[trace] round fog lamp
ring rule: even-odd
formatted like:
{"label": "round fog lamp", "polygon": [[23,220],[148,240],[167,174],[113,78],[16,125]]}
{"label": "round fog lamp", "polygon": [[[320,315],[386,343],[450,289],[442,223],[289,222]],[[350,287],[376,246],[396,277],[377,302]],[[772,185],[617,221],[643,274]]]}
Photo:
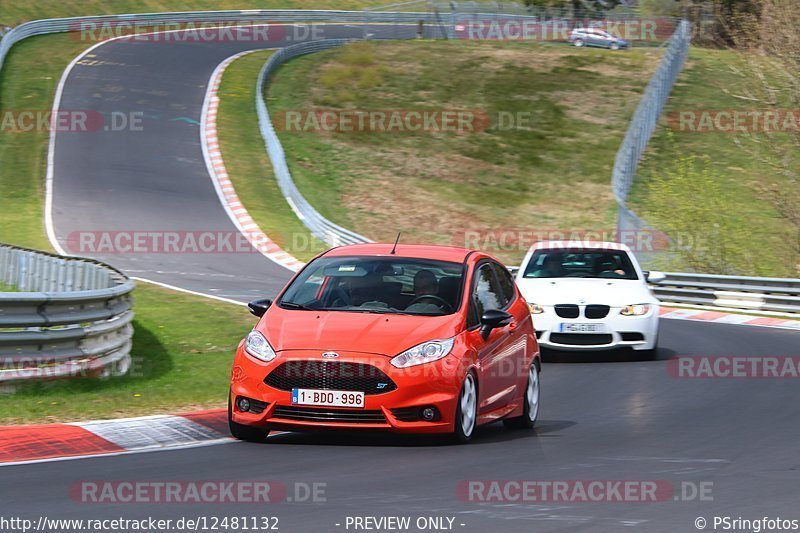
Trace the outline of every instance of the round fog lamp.
{"label": "round fog lamp", "polygon": [[238,409],[242,412],[245,412],[249,411],[250,407],[250,402],[247,398],[241,397],[240,397],[237,402]]}
{"label": "round fog lamp", "polygon": [[430,407],[429,407],[422,409],[421,414],[422,418],[427,421],[431,421],[435,418],[435,414],[436,414],[434,409]]}

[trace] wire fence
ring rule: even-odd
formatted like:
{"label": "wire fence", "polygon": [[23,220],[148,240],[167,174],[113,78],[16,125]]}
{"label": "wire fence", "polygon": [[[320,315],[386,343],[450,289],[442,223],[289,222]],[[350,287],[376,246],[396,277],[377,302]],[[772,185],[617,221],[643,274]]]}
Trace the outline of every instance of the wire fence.
{"label": "wire fence", "polygon": [[[671,40],[664,56],[650,81],[630,123],[623,141],[616,155],[612,177],[612,188],[618,207],[618,216],[617,227],[620,235],[631,235],[653,231],[652,227],[643,220],[627,206],[628,197],[636,179],[636,173],[641,159],[658,123],[659,118],[687,58],[691,41],[691,29],[688,21],[681,21]],[[639,259],[645,266],[652,261],[647,253],[641,253]]]}

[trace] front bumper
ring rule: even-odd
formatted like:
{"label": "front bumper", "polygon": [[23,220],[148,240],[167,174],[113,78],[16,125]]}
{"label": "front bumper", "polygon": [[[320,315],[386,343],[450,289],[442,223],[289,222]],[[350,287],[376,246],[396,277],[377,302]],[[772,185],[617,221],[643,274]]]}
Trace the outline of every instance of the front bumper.
{"label": "front bumper", "polygon": [[[390,358],[382,355],[338,351],[340,356],[335,363],[357,363],[371,365],[381,370],[397,385],[391,392],[365,395],[365,408],[324,407],[292,405],[291,390],[280,390],[264,383],[267,375],[283,363],[309,361],[320,362],[321,352],[317,350],[294,350],[279,353],[275,360],[265,363],[250,357],[240,344],[234,362],[231,384],[232,418],[235,423],[294,431],[301,430],[346,429],[387,430],[404,433],[448,433],[453,431],[457,398],[465,375],[456,356],[451,354],[438,361],[404,369],[398,369],[389,364]],[[236,399],[241,396],[266,404],[262,412],[240,412],[236,406]],[[440,415],[431,422],[414,418],[421,407],[435,407]]]}
{"label": "front bumper", "polygon": [[[652,305],[648,314],[641,316],[621,316],[619,308],[611,308],[608,315],[601,319],[586,319],[583,306],[578,318],[563,318],[558,316],[552,306],[543,306],[544,313],[532,315],[539,345],[550,349],[563,350],[597,351],[627,347],[637,350],[650,350],[656,347],[658,332],[658,320],[659,310],[657,305]],[[559,330],[562,323],[583,324],[599,324],[602,330],[595,333],[564,333]]]}

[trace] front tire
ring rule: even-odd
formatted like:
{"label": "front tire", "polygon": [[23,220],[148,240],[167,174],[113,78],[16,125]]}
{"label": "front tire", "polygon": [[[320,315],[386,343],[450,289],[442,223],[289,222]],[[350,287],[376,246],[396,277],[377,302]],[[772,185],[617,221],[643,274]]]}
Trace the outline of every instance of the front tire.
{"label": "front tire", "polygon": [[232,409],[231,394],[229,391],[228,400],[228,418],[229,430],[231,434],[235,439],[250,442],[255,442],[262,443],[266,441],[269,433],[268,429],[245,425],[234,422],[232,416]]}
{"label": "front tire", "polygon": [[576,39],[573,44],[574,44],[575,47],[583,47],[584,45],[584,41],[581,39]]}
{"label": "front tire", "polygon": [[523,407],[523,412],[522,416],[503,420],[505,427],[512,429],[530,429],[534,427],[537,419],[539,410],[540,389],[539,369],[535,361],[530,367],[525,393]]}
{"label": "front tire", "polygon": [[455,428],[454,433],[454,437],[457,443],[467,443],[472,439],[477,421],[477,385],[473,373],[468,373],[462,386],[457,402],[457,406],[456,415],[454,423]]}
{"label": "front tire", "polygon": [[610,48],[613,51],[617,51],[620,49],[620,45],[619,44],[615,42],[616,43],[611,43]]}

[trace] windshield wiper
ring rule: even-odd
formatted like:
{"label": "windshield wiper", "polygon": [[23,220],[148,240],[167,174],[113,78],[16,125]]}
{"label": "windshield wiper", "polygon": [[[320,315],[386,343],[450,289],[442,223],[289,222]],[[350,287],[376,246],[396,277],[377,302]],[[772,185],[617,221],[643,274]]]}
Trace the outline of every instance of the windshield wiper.
{"label": "windshield wiper", "polygon": [[283,308],[301,310],[308,310],[315,311],[319,309],[312,308],[295,302],[286,301],[286,302],[282,301],[279,305]]}

